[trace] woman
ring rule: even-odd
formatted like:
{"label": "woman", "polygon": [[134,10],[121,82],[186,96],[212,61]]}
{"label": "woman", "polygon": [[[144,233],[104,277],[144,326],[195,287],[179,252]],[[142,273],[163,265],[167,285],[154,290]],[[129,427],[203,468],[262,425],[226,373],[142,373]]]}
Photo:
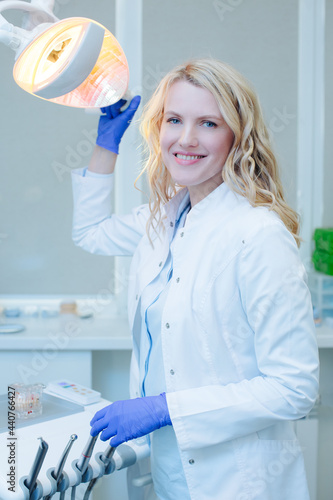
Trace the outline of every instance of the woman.
{"label": "woman", "polygon": [[271,500],[304,500],[309,499],[301,452],[290,421],[303,417],[312,409],[318,391],[318,357],[309,292],[305,283],[305,273],[298,254],[298,217],[284,200],[275,159],[256,96],[242,76],[226,64],[212,59],[201,59],[179,66],[166,75],[144,109],[141,128],[147,147],[145,168],[151,191],[150,203],[136,208],[129,216],[115,216],[110,214],[112,177],[120,140],[139,103],[135,97],[127,111],[119,112],[120,102],[101,118],[96,148],[87,172],[73,175],[75,196],[74,241],[88,251],[108,255],[133,255],[130,277],[128,310],[133,339],[131,378],[131,400],[117,402],[99,411],[92,420],[91,435],[101,432],[101,439],[111,439],[113,445],[150,433],[152,478],[157,496],[162,499]]}

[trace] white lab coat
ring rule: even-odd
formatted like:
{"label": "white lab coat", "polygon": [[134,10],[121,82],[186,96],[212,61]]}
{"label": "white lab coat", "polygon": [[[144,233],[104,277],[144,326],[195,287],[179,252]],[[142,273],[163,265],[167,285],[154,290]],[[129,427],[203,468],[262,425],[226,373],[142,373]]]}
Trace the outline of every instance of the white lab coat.
{"label": "white lab coat", "polygon": [[[276,214],[264,208],[253,208],[246,199],[230,190],[226,184],[222,184],[192,208],[187,217],[184,228],[176,234],[173,259],[173,277],[163,313],[161,335],[168,406],[192,500],[309,500],[301,450],[290,422],[306,415],[314,404],[318,389],[318,354],[310,297],[295,241]],[[107,255],[133,255],[129,279],[129,320],[133,335],[133,351],[131,371],[131,397],[139,395],[138,365],[140,338],[140,297],[145,287],[156,277],[167,256],[177,210],[186,190],[181,190],[165,207],[165,232],[156,237],[152,248],[145,233],[149,207],[143,205],[124,216],[110,215],[112,177],[85,178],[78,172],[73,174],[74,204],[73,238],[76,244],[90,252]]]}

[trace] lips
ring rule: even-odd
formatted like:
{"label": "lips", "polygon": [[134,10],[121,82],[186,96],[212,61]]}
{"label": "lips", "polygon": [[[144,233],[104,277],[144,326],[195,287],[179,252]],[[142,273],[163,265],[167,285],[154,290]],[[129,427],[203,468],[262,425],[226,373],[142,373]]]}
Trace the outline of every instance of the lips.
{"label": "lips", "polygon": [[182,160],[197,160],[205,157],[205,155],[193,155],[182,153],[177,153],[179,152],[175,153],[174,152],[174,156],[179,159]]}
{"label": "lips", "polygon": [[183,166],[188,166],[193,165],[202,160],[206,158],[206,155],[201,155],[185,154],[181,152],[177,152],[173,154],[176,164]]}

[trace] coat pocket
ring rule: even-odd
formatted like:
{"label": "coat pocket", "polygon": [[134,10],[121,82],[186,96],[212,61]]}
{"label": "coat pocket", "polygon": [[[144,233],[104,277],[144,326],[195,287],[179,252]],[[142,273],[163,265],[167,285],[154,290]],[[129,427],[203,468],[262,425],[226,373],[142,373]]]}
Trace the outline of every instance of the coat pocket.
{"label": "coat pocket", "polygon": [[260,439],[253,435],[246,438],[237,440],[236,452],[244,483],[244,494],[235,500],[310,500],[309,496],[302,452],[300,445],[297,439],[287,440],[280,440]]}

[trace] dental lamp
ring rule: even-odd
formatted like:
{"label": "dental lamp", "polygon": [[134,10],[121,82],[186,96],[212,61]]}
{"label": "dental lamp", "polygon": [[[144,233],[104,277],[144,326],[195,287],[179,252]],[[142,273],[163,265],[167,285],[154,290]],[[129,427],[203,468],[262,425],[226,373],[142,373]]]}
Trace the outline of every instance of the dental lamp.
{"label": "dental lamp", "polygon": [[[55,103],[78,108],[100,108],[115,103],[124,96],[128,88],[129,72],[126,57],[116,38],[101,24],[91,19],[76,17],[59,20],[53,13],[54,0],[0,0],[0,42],[15,50],[15,63],[13,71],[14,80],[22,89],[38,97]],[[7,21],[1,14],[4,10],[17,10],[26,12],[21,27],[15,26]]]}

